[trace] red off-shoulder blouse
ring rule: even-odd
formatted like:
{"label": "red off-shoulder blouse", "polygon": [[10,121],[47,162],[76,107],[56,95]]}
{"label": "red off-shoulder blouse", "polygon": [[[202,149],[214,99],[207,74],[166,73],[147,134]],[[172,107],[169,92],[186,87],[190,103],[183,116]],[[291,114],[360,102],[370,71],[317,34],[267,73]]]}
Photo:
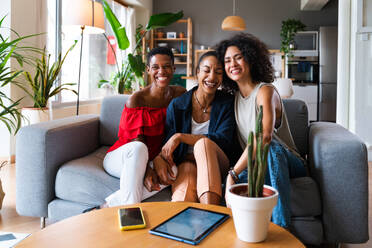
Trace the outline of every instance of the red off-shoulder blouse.
{"label": "red off-shoulder blouse", "polygon": [[149,154],[149,160],[153,160],[159,153],[161,149],[164,136],[164,131],[166,115],[166,108],[137,107],[133,108],[129,108],[125,106],[122,114],[120,122],[118,135],[119,139],[108,151],[108,152],[112,151],[125,144],[131,141],[141,135],[145,136],[145,141],[148,148]]}

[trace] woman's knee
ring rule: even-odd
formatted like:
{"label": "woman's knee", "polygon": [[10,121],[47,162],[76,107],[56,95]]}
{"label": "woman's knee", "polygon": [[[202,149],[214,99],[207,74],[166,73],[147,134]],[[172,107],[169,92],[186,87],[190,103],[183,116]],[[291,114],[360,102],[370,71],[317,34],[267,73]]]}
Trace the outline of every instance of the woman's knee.
{"label": "woman's knee", "polygon": [[197,141],[194,145],[194,152],[199,150],[204,149],[209,146],[214,144],[215,145],[216,145],[215,142],[214,142],[210,139],[206,137],[204,138],[202,138]]}
{"label": "woman's knee", "polygon": [[128,143],[130,147],[126,155],[128,158],[134,156],[138,158],[143,158],[146,160],[148,160],[148,149],[146,145],[142,142],[138,141],[132,141],[134,142]]}

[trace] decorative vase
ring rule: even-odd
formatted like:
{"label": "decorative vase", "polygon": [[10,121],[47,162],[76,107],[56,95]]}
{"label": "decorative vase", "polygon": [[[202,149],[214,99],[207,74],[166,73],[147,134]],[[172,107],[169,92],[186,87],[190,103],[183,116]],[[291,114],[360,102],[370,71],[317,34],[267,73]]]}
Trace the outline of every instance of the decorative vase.
{"label": "decorative vase", "polygon": [[295,50],[296,49],[296,45],[294,41],[289,44],[289,48],[292,50]]}
{"label": "decorative vase", "polygon": [[164,38],[165,33],[162,31],[157,31],[156,35],[158,39],[159,38]]}
{"label": "decorative vase", "polygon": [[234,223],[238,238],[243,241],[252,243],[263,242],[266,238],[273,208],[277,205],[278,191],[270,186],[264,185],[263,197],[249,197],[245,196],[247,191],[248,185],[247,183],[243,184],[237,184],[232,186],[227,193],[227,199],[231,207],[233,216]]}
{"label": "decorative vase", "polygon": [[23,126],[27,125],[34,124],[42,122],[49,121],[49,108],[46,107],[41,109],[39,108],[28,107],[24,107],[23,109],[22,107],[22,114],[26,119],[23,124]]}
{"label": "decorative vase", "polygon": [[185,38],[185,33],[184,32],[180,32],[179,34],[179,38]]}

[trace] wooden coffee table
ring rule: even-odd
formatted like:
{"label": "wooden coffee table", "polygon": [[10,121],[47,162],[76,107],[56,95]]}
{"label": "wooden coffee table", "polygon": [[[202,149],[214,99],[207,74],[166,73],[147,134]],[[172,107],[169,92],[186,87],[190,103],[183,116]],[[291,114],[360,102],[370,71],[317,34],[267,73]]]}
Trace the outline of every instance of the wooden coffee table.
{"label": "wooden coffee table", "polygon": [[170,217],[189,206],[221,212],[229,214],[231,217],[205,238],[197,247],[226,247],[230,248],[235,247],[283,247],[287,248],[296,247],[305,247],[301,242],[290,233],[280,226],[270,223],[268,237],[264,242],[253,244],[240,241],[236,235],[231,210],[221,206],[182,202],[149,202],[132,205],[130,206],[141,206],[143,211],[147,226],[145,229],[141,229],[126,231],[119,231],[118,212],[119,207],[97,210],[69,218],[51,225],[33,234],[21,242],[17,247],[51,247],[55,248],[62,247],[141,247],[194,247],[187,244],[158,236],[149,234],[149,230]]}

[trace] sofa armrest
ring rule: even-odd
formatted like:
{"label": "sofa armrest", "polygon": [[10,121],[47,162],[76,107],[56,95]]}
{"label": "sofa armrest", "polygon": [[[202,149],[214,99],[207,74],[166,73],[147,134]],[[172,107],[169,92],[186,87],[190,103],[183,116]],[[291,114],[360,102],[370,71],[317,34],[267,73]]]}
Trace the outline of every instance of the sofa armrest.
{"label": "sofa armrest", "polygon": [[81,157],[86,155],[97,149],[99,145],[99,117],[96,115],[83,115],[73,117],[50,121],[24,127],[19,130],[16,140],[16,210],[20,215],[38,217],[47,217],[48,209],[48,203],[55,198],[55,180],[57,171],[62,164],[73,159]]}
{"label": "sofa armrest", "polygon": [[368,230],[368,167],[367,150],[365,144],[355,135],[338,124],[325,122],[319,122],[310,124],[309,141],[309,161],[310,171],[313,177],[319,186],[322,199],[322,215],[325,238],[326,241],[332,243],[364,243],[369,239]]}

